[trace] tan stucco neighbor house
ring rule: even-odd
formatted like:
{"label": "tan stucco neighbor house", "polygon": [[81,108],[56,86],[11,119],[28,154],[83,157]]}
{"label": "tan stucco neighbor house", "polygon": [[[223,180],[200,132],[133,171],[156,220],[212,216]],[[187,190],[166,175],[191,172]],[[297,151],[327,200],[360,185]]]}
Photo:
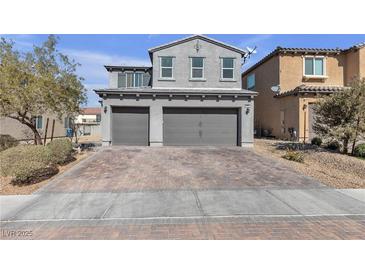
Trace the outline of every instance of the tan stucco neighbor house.
{"label": "tan stucco neighbor house", "polygon": [[[259,93],[255,100],[254,125],[257,136],[272,136],[277,138],[288,139],[292,138],[302,141],[308,141],[315,135],[312,128],[313,122],[313,105],[321,95],[333,93],[350,85],[354,77],[365,77],[365,42],[346,49],[290,48],[278,47],[265,57],[242,74],[243,89],[253,90]],[[277,92],[272,91],[271,87],[278,88]]]}
{"label": "tan stucco neighbor house", "polygon": [[[46,132],[47,118],[48,120],[47,139],[51,138],[52,132],[53,120],[54,122],[54,127],[53,138],[58,138],[66,136],[66,129],[69,125],[69,119],[63,118],[62,120],[58,119],[56,115],[47,114],[36,116],[32,119],[35,125],[43,140]],[[30,128],[16,120],[6,117],[0,117],[0,135],[10,135],[20,141],[30,141],[34,140],[34,135]]]}

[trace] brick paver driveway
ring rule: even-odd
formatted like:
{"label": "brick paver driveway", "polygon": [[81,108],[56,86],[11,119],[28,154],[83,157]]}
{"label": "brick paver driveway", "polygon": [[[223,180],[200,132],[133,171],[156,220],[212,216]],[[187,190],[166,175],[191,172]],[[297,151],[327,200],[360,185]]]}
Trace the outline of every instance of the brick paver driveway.
{"label": "brick paver driveway", "polygon": [[235,148],[164,147],[160,148],[143,147],[113,147],[101,150],[63,174],[57,177],[33,195],[14,197],[1,197],[1,239],[8,239],[266,239],[365,239],[365,192],[354,191],[348,192],[328,188],[311,178],[302,175],[272,159],[263,158],[249,149]]}
{"label": "brick paver driveway", "polygon": [[256,154],[251,150],[239,148],[194,148],[164,147],[160,148],[142,147],[113,147],[104,150],[85,162],[79,168],[75,169],[41,191],[54,192],[105,192],[151,190],[190,189],[220,189],[265,188],[312,188],[325,187],[309,177],[300,175],[291,169],[271,159],[267,159]]}

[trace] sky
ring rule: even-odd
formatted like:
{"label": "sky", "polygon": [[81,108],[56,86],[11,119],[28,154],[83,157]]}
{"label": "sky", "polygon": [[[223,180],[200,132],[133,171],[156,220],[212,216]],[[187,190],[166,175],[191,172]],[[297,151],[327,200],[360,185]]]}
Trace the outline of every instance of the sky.
{"label": "sky", "polygon": [[[103,65],[151,65],[147,49],[163,44],[192,35],[191,34],[165,35],[123,35],[109,35],[105,34],[101,35],[57,35],[59,38],[58,50],[74,59],[74,60],[82,65],[77,70],[78,75],[85,79],[83,83],[87,91],[88,100],[86,106],[99,106],[98,97],[93,90],[97,88],[107,88],[108,82],[108,75]],[[243,49],[257,47],[256,52],[244,65],[242,69],[244,71],[268,54],[278,46],[285,47],[338,48],[348,48],[354,45],[365,41],[365,35],[296,35],[290,34],[286,35],[264,34],[255,35],[237,34],[208,34],[209,37]],[[47,39],[47,35],[28,35],[0,35],[2,37],[13,40],[17,49],[21,51],[27,51],[31,50],[34,44],[39,45]]]}

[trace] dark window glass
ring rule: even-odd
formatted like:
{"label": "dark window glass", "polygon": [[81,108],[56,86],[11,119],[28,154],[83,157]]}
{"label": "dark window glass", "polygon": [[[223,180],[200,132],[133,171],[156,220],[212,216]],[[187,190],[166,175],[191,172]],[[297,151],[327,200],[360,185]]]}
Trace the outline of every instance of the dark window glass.
{"label": "dark window glass", "polygon": [[223,58],[223,68],[234,68],[234,59],[232,58]]}
{"label": "dark window glass", "polygon": [[233,79],[233,70],[231,69],[223,69],[223,78],[226,79]]}
{"label": "dark window glass", "polygon": [[305,75],[313,75],[314,73],[313,58],[305,58]]}

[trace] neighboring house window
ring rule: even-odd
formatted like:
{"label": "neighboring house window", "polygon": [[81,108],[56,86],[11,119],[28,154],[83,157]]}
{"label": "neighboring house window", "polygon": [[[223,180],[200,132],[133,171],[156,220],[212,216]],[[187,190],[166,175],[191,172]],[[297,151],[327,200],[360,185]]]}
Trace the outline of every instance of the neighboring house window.
{"label": "neighboring house window", "polygon": [[234,58],[222,58],[222,67],[221,78],[224,79],[228,79],[232,80],[234,77]]}
{"label": "neighboring house window", "polygon": [[248,74],[247,81],[247,89],[251,90],[255,88],[255,74],[250,74],[249,76]]}
{"label": "neighboring house window", "polygon": [[124,85],[128,88],[141,87],[143,86],[143,73],[139,72],[135,73],[126,73],[126,85]]}
{"label": "neighboring house window", "polygon": [[306,76],[324,76],[324,58],[322,57],[305,57],[304,60],[304,71]]}
{"label": "neighboring house window", "polygon": [[202,57],[192,57],[191,60],[191,78],[194,79],[203,79],[204,77],[204,58]]}
{"label": "neighboring house window", "polygon": [[43,117],[41,116],[36,116],[35,119],[35,124],[37,129],[42,129],[43,127]]}
{"label": "neighboring house window", "polygon": [[86,123],[86,119],[82,119],[82,122],[85,123]]}
{"label": "neighboring house window", "polygon": [[161,57],[160,62],[160,74],[161,78],[173,78],[173,58],[171,57]]}
{"label": "neighboring house window", "polygon": [[71,117],[67,117],[65,118],[64,119],[64,128],[71,128],[72,126],[72,118]]}
{"label": "neighboring house window", "polygon": [[96,122],[101,122],[101,114],[97,114],[96,117]]}

